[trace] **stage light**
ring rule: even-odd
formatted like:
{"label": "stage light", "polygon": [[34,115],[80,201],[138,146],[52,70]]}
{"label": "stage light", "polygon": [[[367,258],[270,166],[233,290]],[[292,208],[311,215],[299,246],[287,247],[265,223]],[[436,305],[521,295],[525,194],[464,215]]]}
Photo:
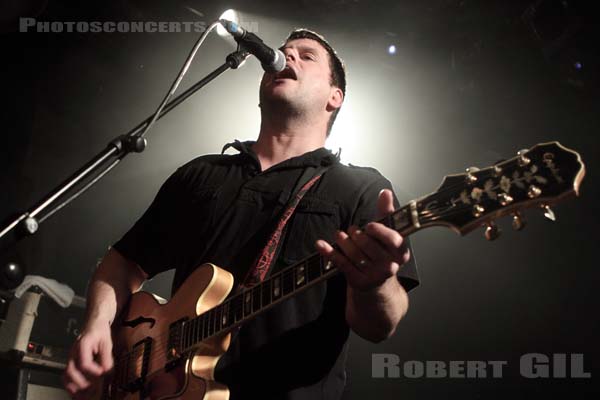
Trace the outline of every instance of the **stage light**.
{"label": "stage light", "polygon": [[389,55],[393,55],[396,54],[396,50],[397,50],[395,45],[390,45],[387,50]]}
{"label": "stage light", "polygon": [[[225,19],[229,21],[235,22],[237,24],[241,23],[240,22],[239,16],[238,12],[233,9],[229,9],[224,12],[223,12],[219,18],[220,19]],[[229,36],[229,35],[225,29],[220,25],[217,26],[217,34],[223,37]]]}

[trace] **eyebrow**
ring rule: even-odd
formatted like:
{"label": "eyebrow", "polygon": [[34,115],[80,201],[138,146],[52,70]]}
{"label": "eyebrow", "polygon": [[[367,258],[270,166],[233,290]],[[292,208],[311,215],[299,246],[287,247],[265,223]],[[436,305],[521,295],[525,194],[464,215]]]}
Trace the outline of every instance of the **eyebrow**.
{"label": "eyebrow", "polygon": [[284,45],[278,49],[282,51],[289,48],[296,48],[301,52],[308,51],[312,52],[316,55],[319,55],[318,46],[318,45],[313,46],[309,45],[304,45],[294,46]]}

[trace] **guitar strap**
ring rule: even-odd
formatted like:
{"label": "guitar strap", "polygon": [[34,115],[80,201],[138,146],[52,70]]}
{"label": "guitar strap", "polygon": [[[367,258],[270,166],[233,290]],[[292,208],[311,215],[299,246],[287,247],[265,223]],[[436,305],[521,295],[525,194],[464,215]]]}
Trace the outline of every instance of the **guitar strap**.
{"label": "guitar strap", "polygon": [[[323,174],[332,165],[321,166],[315,169],[311,168],[306,168],[299,180],[296,186],[296,194],[292,195],[278,221],[265,246],[259,254],[249,270],[241,285],[244,287],[250,287],[262,281],[263,281],[275,260],[281,245],[287,223],[290,218],[303,197],[316,182],[320,179]],[[302,185],[298,191],[297,188]]]}

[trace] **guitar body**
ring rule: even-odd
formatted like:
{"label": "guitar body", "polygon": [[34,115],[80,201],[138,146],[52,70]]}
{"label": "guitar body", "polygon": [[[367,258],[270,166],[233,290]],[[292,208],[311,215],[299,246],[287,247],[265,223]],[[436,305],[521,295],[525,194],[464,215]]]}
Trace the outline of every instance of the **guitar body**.
{"label": "guitar body", "polygon": [[[113,333],[115,368],[113,375],[106,378],[103,387],[94,398],[122,400],[164,399],[225,400],[229,398],[227,386],[214,382],[214,369],[221,355],[228,349],[230,342],[230,334],[213,337],[203,342],[189,355],[183,357],[168,368],[164,367],[170,363],[168,344],[169,330],[171,324],[182,319],[191,319],[218,305],[227,297],[233,286],[233,276],[228,272],[212,264],[203,264],[192,273],[169,302],[161,304],[153,294],[141,291],[133,295],[125,312],[113,325]],[[141,375],[145,363],[146,377],[134,387],[128,385]]]}

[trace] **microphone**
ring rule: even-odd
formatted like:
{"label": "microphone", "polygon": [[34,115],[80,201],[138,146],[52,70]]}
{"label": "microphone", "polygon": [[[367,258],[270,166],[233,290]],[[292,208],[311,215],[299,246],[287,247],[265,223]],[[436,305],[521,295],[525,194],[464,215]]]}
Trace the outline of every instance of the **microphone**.
{"label": "microphone", "polygon": [[231,34],[241,47],[258,58],[265,72],[280,72],[285,68],[286,62],[284,53],[277,49],[273,49],[268,46],[256,35],[244,29],[234,22],[224,19],[220,19],[219,21],[226,31]]}

